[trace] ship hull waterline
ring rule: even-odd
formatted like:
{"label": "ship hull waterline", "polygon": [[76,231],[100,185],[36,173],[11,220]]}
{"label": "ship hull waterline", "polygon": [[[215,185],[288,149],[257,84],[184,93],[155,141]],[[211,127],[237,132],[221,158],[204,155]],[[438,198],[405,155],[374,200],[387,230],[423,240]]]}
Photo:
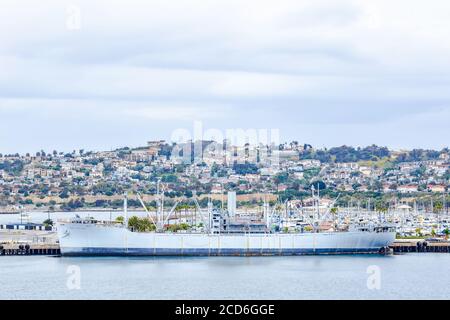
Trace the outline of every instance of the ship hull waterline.
{"label": "ship hull waterline", "polygon": [[58,225],[58,236],[62,256],[281,256],[314,255],[369,254],[386,253],[385,249],[395,241],[396,232],[346,232],[324,233],[303,233],[287,234],[283,233],[265,234],[244,234],[234,235],[222,234],[218,235],[197,233],[144,233],[132,232],[122,227],[91,224],[83,224],[70,223]]}

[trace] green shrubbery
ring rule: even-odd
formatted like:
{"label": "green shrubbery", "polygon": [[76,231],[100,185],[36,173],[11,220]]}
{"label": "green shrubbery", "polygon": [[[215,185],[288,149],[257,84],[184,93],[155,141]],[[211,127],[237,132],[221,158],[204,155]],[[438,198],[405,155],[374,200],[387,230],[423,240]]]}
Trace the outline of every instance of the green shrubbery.
{"label": "green shrubbery", "polygon": [[133,230],[139,232],[149,232],[154,231],[156,230],[156,226],[147,218],[140,218],[136,216],[132,216],[128,221],[128,227]]}

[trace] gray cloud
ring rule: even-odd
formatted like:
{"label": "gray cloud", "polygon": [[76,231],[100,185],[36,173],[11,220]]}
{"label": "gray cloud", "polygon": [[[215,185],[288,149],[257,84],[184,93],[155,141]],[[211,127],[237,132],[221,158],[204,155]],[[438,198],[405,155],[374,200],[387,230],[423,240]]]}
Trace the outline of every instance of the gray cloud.
{"label": "gray cloud", "polygon": [[181,126],[189,128],[194,120],[203,120],[206,126],[221,128],[256,126],[280,129],[285,139],[302,139],[320,145],[379,143],[397,147],[407,146],[440,147],[448,145],[450,130],[442,123],[449,120],[450,99],[449,22],[450,5],[442,0],[427,4],[420,1],[379,1],[375,3],[353,0],[323,1],[216,1],[208,3],[199,0],[179,1],[130,1],[127,6],[115,1],[79,1],[81,30],[66,29],[68,1],[42,1],[8,0],[3,2],[0,17],[0,152],[31,151],[44,147],[70,149],[74,145],[94,148],[143,143],[149,138],[169,137],[171,132]]}

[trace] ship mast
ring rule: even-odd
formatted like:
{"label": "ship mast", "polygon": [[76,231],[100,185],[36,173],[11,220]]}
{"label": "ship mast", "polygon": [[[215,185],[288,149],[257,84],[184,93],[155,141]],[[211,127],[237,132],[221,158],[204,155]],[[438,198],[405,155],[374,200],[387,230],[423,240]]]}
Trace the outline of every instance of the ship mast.
{"label": "ship mast", "polygon": [[[195,215],[197,215],[197,210],[200,215],[201,220],[204,226],[207,226],[208,229],[211,229],[211,225],[213,204],[212,203],[210,199],[209,198],[208,205],[208,216],[206,217],[203,215],[202,210],[199,203],[198,202],[197,198],[197,194],[195,190],[194,189],[193,195],[193,199],[197,209],[195,212]],[[208,221],[207,219],[208,217]]]}
{"label": "ship mast", "polygon": [[125,228],[129,228],[128,227],[128,196],[126,191],[124,194],[124,222]]}
{"label": "ship mast", "polygon": [[266,195],[264,198],[263,210],[264,220],[265,221],[267,230],[270,230],[271,220],[270,211],[269,213],[270,208],[270,204],[267,202]]}
{"label": "ship mast", "polygon": [[316,196],[315,189],[314,185],[311,186],[312,195],[314,202],[314,203],[316,207],[316,220],[319,220],[320,218],[320,189],[318,184],[318,187],[317,194]]}
{"label": "ship mast", "polygon": [[161,224],[162,220],[162,212],[163,208],[162,197],[160,193],[160,185],[161,181],[160,177],[157,181],[157,190],[156,195],[157,195],[156,199],[157,205],[156,219],[157,225],[157,229],[159,232],[162,228]]}
{"label": "ship mast", "polygon": [[318,219],[320,219],[320,186],[318,182],[317,184],[317,211]]}
{"label": "ship mast", "polygon": [[147,207],[143,201],[141,196],[139,192],[137,194],[138,199],[140,202],[142,206],[147,214],[147,216],[156,227],[157,225],[157,224],[153,219],[150,212],[149,211]]}

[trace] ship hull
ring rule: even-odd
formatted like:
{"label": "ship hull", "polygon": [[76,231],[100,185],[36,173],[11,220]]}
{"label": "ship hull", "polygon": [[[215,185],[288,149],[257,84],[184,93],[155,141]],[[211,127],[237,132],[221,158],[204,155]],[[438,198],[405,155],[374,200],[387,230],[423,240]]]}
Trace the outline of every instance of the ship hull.
{"label": "ship hull", "polygon": [[58,230],[61,252],[62,256],[278,256],[311,255],[354,254],[369,254],[378,253],[394,242],[395,232],[354,232],[320,233],[286,234],[281,233],[269,234],[245,234],[233,235],[223,234],[219,235],[184,233],[136,233],[121,227],[92,224],[67,223],[58,225]]}

